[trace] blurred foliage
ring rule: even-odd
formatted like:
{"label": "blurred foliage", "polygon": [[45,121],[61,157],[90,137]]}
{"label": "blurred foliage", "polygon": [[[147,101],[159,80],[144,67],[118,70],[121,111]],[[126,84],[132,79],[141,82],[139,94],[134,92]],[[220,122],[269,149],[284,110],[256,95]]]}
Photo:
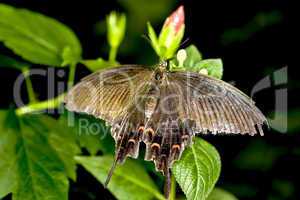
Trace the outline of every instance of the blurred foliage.
{"label": "blurred foliage", "polygon": [[299,132],[300,130],[300,122],[299,124],[300,118],[300,109],[294,109],[289,111],[287,117],[288,115],[288,133],[295,133],[295,134]]}
{"label": "blurred foliage", "polygon": [[228,192],[220,188],[215,188],[210,194],[207,199],[208,200],[237,200],[237,198],[235,196]]}
{"label": "blurred foliage", "polygon": [[246,148],[242,150],[234,161],[233,161],[236,167],[240,169],[249,169],[261,171],[266,171],[271,169],[274,164],[274,163],[280,156],[285,154],[287,150],[281,147],[277,147],[269,144],[265,142],[265,141],[261,139],[262,140],[256,140],[249,144]]}
{"label": "blurred foliage", "polygon": [[272,188],[276,191],[275,195],[270,196],[269,200],[270,199],[285,199],[292,198],[295,191],[295,188],[293,184],[289,181],[277,179],[274,179],[272,183]]}
{"label": "blurred foliage", "polygon": [[112,47],[117,48],[119,47],[123,39],[125,34],[126,24],[126,18],[125,14],[123,14],[119,15],[119,14],[115,12],[113,12],[109,14],[107,17],[107,36],[108,42]]}
{"label": "blurred foliage", "polygon": [[2,67],[13,68],[21,71],[25,68],[27,69],[30,65],[30,64],[23,62],[16,61],[16,60],[7,56],[3,55],[0,54],[0,67]]}
{"label": "blurred foliage", "polygon": [[252,18],[249,22],[242,26],[243,27],[229,29],[224,32],[221,39],[223,44],[228,45],[229,45],[236,42],[241,42],[247,40],[255,34],[265,28],[281,22],[282,18],[283,18],[282,15],[283,14],[278,11],[272,11],[268,12],[263,12],[259,13]]}
{"label": "blurred foliage", "polygon": [[111,62],[115,62],[117,53],[117,50],[121,43],[123,39],[125,34],[126,24],[126,18],[125,14],[122,14],[120,15],[115,12],[113,12],[108,15],[107,18],[107,36],[108,42],[110,46],[109,61]]}
{"label": "blurred foliage", "polygon": [[149,21],[153,22],[154,23],[161,23],[165,17],[169,14],[172,9],[175,2],[171,0],[153,0],[151,4],[146,4],[145,1],[141,0],[119,0],[119,2],[124,8],[128,14],[129,23],[128,26],[128,30],[134,32],[141,34],[144,33],[145,29],[145,24]]}
{"label": "blurred foliage", "polygon": [[[120,49],[120,55],[125,56],[129,56],[134,55],[136,63],[141,63],[151,65],[157,62],[157,58],[149,45],[145,45],[147,40],[142,37],[145,33],[146,28],[145,25],[150,20],[152,24],[159,25],[171,11],[174,6],[175,1],[171,0],[154,0],[149,4],[142,0],[118,0],[120,4],[126,12],[127,20],[127,28],[126,35]],[[104,20],[98,22],[95,26],[95,30],[96,34],[101,35],[106,35],[106,23]],[[104,53],[107,51],[107,47],[103,46]],[[140,50],[143,49],[143,51]]]}
{"label": "blurred foliage", "polygon": [[256,195],[258,194],[259,190],[256,186],[246,183],[239,183],[241,182],[233,184],[228,184],[223,187],[228,191],[232,191],[235,195],[241,199],[255,199]]}
{"label": "blurred foliage", "polygon": [[272,189],[274,190],[274,194],[270,195],[271,196],[267,199],[273,200],[280,199],[285,199],[292,198],[293,195],[295,191],[295,188],[293,184],[291,184],[291,182],[286,180],[275,179],[272,183]]}

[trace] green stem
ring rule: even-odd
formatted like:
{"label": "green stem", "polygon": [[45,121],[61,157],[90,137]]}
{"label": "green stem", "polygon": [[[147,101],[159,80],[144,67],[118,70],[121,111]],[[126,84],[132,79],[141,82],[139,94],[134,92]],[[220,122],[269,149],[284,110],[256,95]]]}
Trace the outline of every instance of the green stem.
{"label": "green stem", "polygon": [[112,47],[111,45],[109,53],[109,61],[113,63],[114,62],[116,62],[117,49],[119,48],[115,47]]}
{"label": "green stem", "polygon": [[166,200],[164,196],[160,193],[159,192],[155,192],[154,195],[158,200]]}
{"label": "green stem", "polygon": [[174,176],[172,173],[171,178],[171,187],[170,196],[169,200],[175,200],[176,198],[176,181]]}
{"label": "green stem", "polygon": [[16,114],[20,116],[26,114],[42,110],[48,109],[52,109],[56,108],[63,102],[65,94],[64,93],[52,99],[49,99],[45,101],[35,102],[37,103],[31,103],[20,108],[16,109]]}
{"label": "green stem", "polygon": [[32,84],[30,77],[29,71],[30,72],[29,68],[25,67],[27,68],[22,68],[22,73],[25,79],[26,86],[29,99],[29,102],[32,103],[36,102],[37,100],[35,96],[35,95]]}
{"label": "green stem", "polygon": [[68,88],[72,87],[74,83],[75,77],[76,68],[76,64],[74,63],[70,65],[69,69],[70,69],[69,73],[68,82]]}
{"label": "green stem", "polygon": [[[42,110],[49,109],[53,109],[59,107],[59,105],[63,102],[65,94],[62,94],[54,98],[43,101],[37,102],[35,98],[34,93],[30,79],[26,78],[28,77],[28,70],[26,69],[22,71],[25,77],[27,89],[28,91],[30,102],[29,104],[24,106],[17,109],[16,110],[16,114],[20,116],[26,114]],[[76,64],[75,63],[70,65],[70,70],[68,80],[68,85],[69,87],[73,85],[75,77],[76,68]]]}

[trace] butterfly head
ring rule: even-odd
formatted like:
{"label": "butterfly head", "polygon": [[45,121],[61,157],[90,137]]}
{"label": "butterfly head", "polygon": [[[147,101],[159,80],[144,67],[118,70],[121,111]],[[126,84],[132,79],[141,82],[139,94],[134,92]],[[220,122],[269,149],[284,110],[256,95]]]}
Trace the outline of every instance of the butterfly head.
{"label": "butterfly head", "polygon": [[164,73],[169,70],[168,69],[169,64],[168,61],[164,60],[160,62],[157,66],[155,70],[155,79],[160,82],[161,82],[164,77]]}
{"label": "butterfly head", "polygon": [[166,60],[162,60],[158,65],[159,68],[166,70],[168,67],[169,63],[170,62]]}

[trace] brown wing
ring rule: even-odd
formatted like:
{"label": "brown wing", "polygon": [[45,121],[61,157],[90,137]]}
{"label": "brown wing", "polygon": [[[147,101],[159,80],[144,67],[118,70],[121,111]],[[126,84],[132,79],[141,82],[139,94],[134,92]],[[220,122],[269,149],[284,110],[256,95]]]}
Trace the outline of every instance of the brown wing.
{"label": "brown wing", "polygon": [[[251,99],[239,90],[231,85],[224,82],[201,74],[190,72],[166,72],[163,79],[154,92],[148,94],[156,100],[150,102],[154,102],[155,106],[151,106],[152,110],[151,115],[146,121],[143,141],[146,143],[146,152],[145,159],[154,161],[157,170],[162,171],[167,178],[166,185],[166,191],[167,197],[169,190],[169,169],[174,161],[179,159],[186,146],[190,144],[194,135],[198,133],[206,133],[210,132],[214,134],[221,133],[230,133],[237,134],[237,133],[254,135],[258,132],[263,135],[261,125],[267,121]],[[145,111],[149,110],[146,105]]]}
{"label": "brown wing", "polygon": [[210,132],[214,134],[219,133],[248,134],[253,135],[258,132],[263,136],[263,132],[261,127],[267,120],[261,112],[255,105],[254,101],[242,92],[233,86],[223,81],[210,77],[196,73],[190,72],[177,72],[173,73],[168,73],[168,79],[170,84],[175,85],[177,93],[179,97],[179,102],[177,107],[179,118],[183,119],[189,119],[195,122],[195,126],[194,131],[197,133],[205,133]]}
{"label": "brown wing", "polygon": [[68,92],[65,102],[66,107],[71,111],[82,112],[93,115],[110,123],[111,127],[111,133],[115,140],[116,146],[116,154],[115,161],[109,173],[106,183],[107,184],[117,163],[121,163],[125,161],[126,157],[129,156],[136,158],[138,155],[140,142],[142,139],[144,119],[144,108],[145,96],[148,92],[151,84],[152,86],[153,72],[151,69],[142,66],[128,65],[124,65],[122,66],[94,73],[84,78]]}
{"label": "brown wing", "polygon": [[150,69],[141,66],[133,65],[124,65],[122,66],[96,72],[84,78],[69,91],[65,99],[65,103],[68,110],[73,111],[86,113],[105,120],[111,124],[118,118],[126,114],[133,101],[134,97],[151,76],[152,72]]}

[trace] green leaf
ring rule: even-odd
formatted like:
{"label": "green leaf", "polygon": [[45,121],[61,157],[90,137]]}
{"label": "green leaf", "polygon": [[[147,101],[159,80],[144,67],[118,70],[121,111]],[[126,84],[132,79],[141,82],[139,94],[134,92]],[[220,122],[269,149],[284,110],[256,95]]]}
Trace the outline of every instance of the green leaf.
{"label": "green leaf", "polygon": [[219,155],[216,149],[211,145],[202,139],[198,138],[195,138],[194,144],[190,147],[185,150],[180,160],[175,162],[173,166],[172,171],[176,179],[186,196],[188,200],[192,200],[196,199],[199,200],[203,200],[207,198],[209,194],[212,190],[219,176],[221,168],[221,163]]}
{"label": "green leaf", "polygon": [[[159,199],[163,200],[165,199],[163,195],[161,195],[156,186],[152,180],[146,172],[145,169],[132,160],[128,158],[124,165],[117,166],[115,171],[108,186],[108,188],[112,193],[118,200],[137,200],[144,199],[142,200]],[[103,184],[105,181],[109,170],[113,162],[113,156],[102,156],[100,157],[76,157],[77,162],[80,164]]]}
{"label": "green leaf", "polygon": [[220,188],[214,188],[214,189],[210,194],[206,200],[238,200],[235,196],[227,191],[224,190]]}
{"label": "green leaf", "polygon": [[157,55],[160,55],[160,49],[157,35],[156,35],[155,31],[150,22],[147,22],[148,36],[150,39],[150,43],[155,51]]}
{"label": "green leaf", "polygon": [[65,169],[63,164],[49,143],[48,139],[49,133],[47,126],[40,119],[43,115],[37,115],[33,116],[29,115],[18,119],[14,112],[14,111],[7,113],[5,118],[1,117],[0,148],[1,159],[0,170],[0,197],[12,191],[14,200],[36,200],[45,200],[68,199],[68,181],[65,173]]}
{"label": "green leaf", "polygon": [[189,46],[185,49],[186,51],[187,57],[185,61],[184,62],[184,66],[190,68],[194,67],[196,63],[200,62],[202,59],[202,55],[195,45],[191,45]]}
{"label": "green leaf", "polygon": [[194,71],[198,71],[198,72],[203,69],[206,69],[208,73],[208,75],[218,79],[221,79],[223,74],[223,67],[222,60],[220,59],[206,59],[201,61],[197,63],[196,63],[193,69]]}
{"label": "green leaf", "polygon": [[80,114],[81,115],[76,115],[75,121],[76,119],[75,126],[77,135],[77,139],[79,142],[80,146],[86,148],[92,156],[93,155],[94,155],[99,151],[106,154],[107,153],[113,153],[114,151],[114,142],[112,137],[111,136],[110,131],[110,127],[106,126],[104,121],[88,115]]}
{"label": "green leaf", "polygon": [[49,141],[52,147],[54,148],[58,155],[60,159],[64,164],[65,169],[68,176],[74,181],[76,180],[76,164],[74,158],[74,156],[80,153],[81,151],[78,145],[75,143],[76,141],[73,142],[73,139],[72,132],[65,132],[62,130],[53,130],[53,131],[50,135]]}
{"label": "green leaf", "polygon": [[185,49],[186,53],[186,58],[183,63],[183,67],[179,66],[179,61],[176,59],[172,59],[171,62],[171,70],[175,71],[177,70],[181,70],[197,72],[202,72],[204,69],[206,73],[207,72],[206,76],[207,75],[220,79],[222,78],[223,72],[223,67],[222,60],[220,59],[208,59],[202,60],[202,56],[200,52],[195,45],[191,45]]}
{"label": "green leaf", "polygon": [[0,67],[14,68],[15,69],[22,71],[22,70],[26,70],[30,65],[30,64],[18,61],[10,57],[3,55],[0,54]]}
{"label": "green leaf", "polygon": [[[184,67],[186,71],[191,71],[198,72],[203,69],[207,69],[208,75],[216,78],[221,79],[223,74],[223,67],[222,60],[220,59],[208,59],[202,60],[202,55],[195,45],[190,45],[185,49],[186,51],[187,56],[183,64],[183,68]],[[178,64],[178,60],[173,59],[172,61],[175,66],[175,70]]]}
{"label": "green leaf", "polygon": [[43,123],[49,130],[49,142],[56,152],[58,156],[63,163],[65,168],[66,173],[71,179],[75,181],[76,179],[76,163],[74,159],[75,156],[81,153],[81,148],[80,150],[78,143],[77,145],[76,135],[73,130],[69,127],[68,127],[66,122],[61,119],[59,121],[47,116],[40,116],[40,119]]}
{"label": "green leaf", "polygon": [[65,169],[63,164],[60,160],[56,153],[50,145],[47,136],[48,138],[49,133],[46,126],[39,120],[39,116],[23,116],[20,121],[20,129],[18,135],[18,142],[16,147],[17,159],[17,176],[18,183],[16,189],[13,193],[13,200],[33,200],[54,199],[52,200],[61,199],[68,199],[68,181],[65,175]]}
{"label": "green leaf", "polygon": [[0,4],[0,41],[4,42],[4,45],[25,59],[33,63],[56,66],[61,66],[63,62],[63,52],[66,47],[69,47],[73,54],[72,62],[78,62],[81,58],[81,46],[76,36],[71,29],[52,18],[45,16],[41,14],[24,9],[18,9],[4,4]]}
{"label": "green leaf", "polygon": [[68,46],[64,48],[63,51],[62,56],[63,60],[63,64],[62,62],[61,66],[74,65],[79,61],[79,58],[76,57],[78,56],[74,54],[74,50],[73,52],[72,49]]}
{"label": "green leaf", "polygon": [[4,197],[5,196],[13,191],[16,185],[15,178],[16,180],[16,161],[15,148],[17,140],[17,136],[15,132],[16,127],[12,126],[7,126],[7,122],[10,122],[12,125],[14,121],[15,122],[14,118],[11,118],[8,112],[1,109],[0,114],[0,156],[1,160],[0,165],[0,198]]}
{"label": "green leaf", "polygon": [[100,151],[105,154],[114,154],[114,141],[110,133],[110,127],[106,126],[104,121],[96,118],[92,116],[84,114],[77,114],[65,110],[64,114],[60,117],[59,121],[64,124],[68,126],[68,131],[75,135],[77,143],[79,144],[81,148],[85,148],[91,155],[95,155],[96,153]]}
{"label": "green leaf", "polygon": [[85,65],[89,70],[93,72],[101,69],[104,69],[112,67],[119,65],[119,63],[117,62],[113,62],[107,61],[102,58],[97,58],[99,59],[91,60],[84,60],[80,62]]}

